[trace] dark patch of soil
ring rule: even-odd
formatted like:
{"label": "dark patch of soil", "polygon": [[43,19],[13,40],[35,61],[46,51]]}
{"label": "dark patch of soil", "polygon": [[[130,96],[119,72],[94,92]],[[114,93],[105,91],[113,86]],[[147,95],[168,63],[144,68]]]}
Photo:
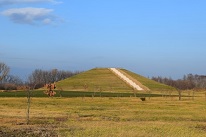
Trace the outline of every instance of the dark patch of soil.
{"label": "dark patch of soil", "polygon": [[202,130],[206,132],[206,125],[197,125],[195,128]]}

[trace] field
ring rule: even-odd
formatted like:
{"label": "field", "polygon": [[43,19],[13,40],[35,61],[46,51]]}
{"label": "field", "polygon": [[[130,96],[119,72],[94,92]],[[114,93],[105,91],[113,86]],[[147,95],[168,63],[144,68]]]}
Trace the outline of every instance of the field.
{"label": "field", "polygon": [[[130,92],[131,93],[122,92],[124,93],[118,92],[98,92],[80,91],[65,91],[55,90],[56,94],[55,93],[55,97],[135,97],[133,96],[140,97],[154,97],[167,96],[171,96],[167,93],[173,93],[172,96],[177,96],[177,91],[169,92],[162,92],[162,95],[161,93],[153,92],[155,93],[149,92],[140,92],[136,93]],[[5,92],[0,92],[0,97],[27,97],[28,93],[27,91],[9,91]],[[35,90],[31,91],[31,96],[34,97],[47,97],[49,96],[44,93],[44,90]]]}
{"label": "field", "polygon": [[30,116],[30,120],[28,126],[26,123],[27,101],[27,97],[1,97],[0,100],[0,136],[30,136],[34,137],[45,136],[80,136],[103,137],[107,136],[138,137],[160,137],[164,136],[175,137],[202,137],[206,136],[206,107],[205,92],[195,93],[195,98],[186,96],[184,96],[180,102],[176,96],[156,97],[146,97],[146,101],[142,101],[137,97],[72,97],[74,98],[56,97],[51,98],[45,97],[31,97]]}

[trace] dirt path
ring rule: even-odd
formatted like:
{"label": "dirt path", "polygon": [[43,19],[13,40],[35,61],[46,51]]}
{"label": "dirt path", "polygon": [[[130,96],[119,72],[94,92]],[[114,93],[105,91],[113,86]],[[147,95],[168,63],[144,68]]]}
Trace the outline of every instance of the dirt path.
{"label": "dirt path", "polygon": [[118,76],[129,85],[133,88],[137,90],[143,90],[139,85],[134,82],[122,73],[117,69],[115,68],[109,68],[110,70]]}

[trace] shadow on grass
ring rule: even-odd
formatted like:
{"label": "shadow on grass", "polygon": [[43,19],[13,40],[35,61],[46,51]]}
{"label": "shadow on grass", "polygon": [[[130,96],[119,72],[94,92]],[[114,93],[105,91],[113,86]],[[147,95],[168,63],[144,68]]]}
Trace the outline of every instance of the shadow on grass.
{"label": "shadow on grass", "polygon": [[[76,91],[56,91],[56,95],[53,97],[66,97],[70,98],[75,97],[140,97],[138,98],[145,97],[155,97],[170,96],[171,98],[171,95],[154,94],[144,93],[136,93],[134,96],[134,93],[121,93],[103,92],[94,92]],[[27,97],[27,92],[25,91],[17,91],[13,92],[0,92],[0,97]],[[43,90],[33,90],[31,96],[34,97],[48,97],[44,92]],[[178,97],[178,95],[172,95],[172,97]]]}

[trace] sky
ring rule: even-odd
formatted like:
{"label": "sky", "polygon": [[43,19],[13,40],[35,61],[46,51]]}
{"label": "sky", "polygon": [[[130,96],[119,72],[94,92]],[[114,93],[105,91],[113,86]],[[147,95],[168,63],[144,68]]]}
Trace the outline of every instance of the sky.
{"label": "sky", "polygon": [[9,66],[12,74],[25,78],[36,69],[50,70],[54,69],[74,71],[84,71],[98,67],[111,67],[124,68],[144,76],[149,77],[155,76],[170,77],[176,79],[181,78],[186,74],[192,73],[193,74],[206,75],[206,0],[200,0],[196,1],[192,0],[0,0],[0,62],[3,62]]}

